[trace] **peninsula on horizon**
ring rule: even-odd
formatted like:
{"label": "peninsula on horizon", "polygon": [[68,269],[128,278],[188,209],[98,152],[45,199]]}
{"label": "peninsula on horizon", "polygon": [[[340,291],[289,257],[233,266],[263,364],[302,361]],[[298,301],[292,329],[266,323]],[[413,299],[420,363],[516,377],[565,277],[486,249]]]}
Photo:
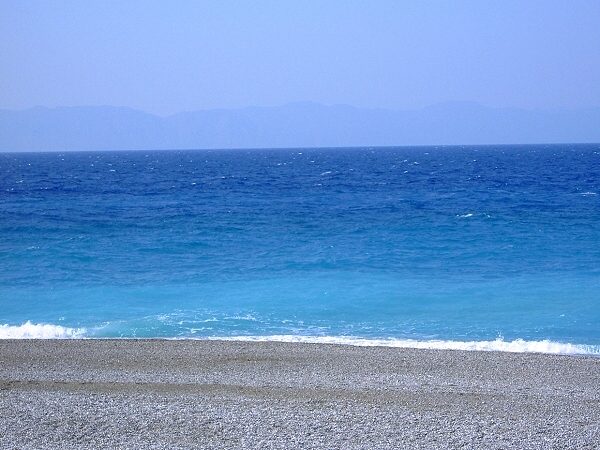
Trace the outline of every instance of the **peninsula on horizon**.
{"label": "peninsula on horizon", "polygon": [[326,105],[310,102],[297,102],[275,107],[251,107],[235,109],[215,109],[183,112],[167,116],[160,116],[125,107],[97,106],[60,107],[53,108],[38,107],[22,110],[0,109],[0,151],[146,150],[191,149],[326,147],[439,145],[528,144],[561,143],[600,143],[600,107],[556,110],[529,110],[514,108],[491,108],[472,102],[446,102],[418,110],[400,110],[359,108],[345,105]]}

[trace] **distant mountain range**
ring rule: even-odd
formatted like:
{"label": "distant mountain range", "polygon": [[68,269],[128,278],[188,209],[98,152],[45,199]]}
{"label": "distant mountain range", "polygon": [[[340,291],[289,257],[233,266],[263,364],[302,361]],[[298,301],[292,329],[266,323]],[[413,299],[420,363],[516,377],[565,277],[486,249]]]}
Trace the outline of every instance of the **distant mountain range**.
{"label": "distant mountain range", "polygon": [[434,145],[471,144],[503,144],[600,142],[600,108],[552,111],[526,110],[507,108],[491,108],[468,102],[451,102],[411,111],[359,108],[341,105],[327,106],[314,103],[294,103],[277,107],[251,107],[239,109],[218,109],[179,113],[165,118],[124,107],[93,106],[48,108],[38,107],[25,110],[0,110],[0,151],[68,151],[77,150],[158,149],[244,148]]}

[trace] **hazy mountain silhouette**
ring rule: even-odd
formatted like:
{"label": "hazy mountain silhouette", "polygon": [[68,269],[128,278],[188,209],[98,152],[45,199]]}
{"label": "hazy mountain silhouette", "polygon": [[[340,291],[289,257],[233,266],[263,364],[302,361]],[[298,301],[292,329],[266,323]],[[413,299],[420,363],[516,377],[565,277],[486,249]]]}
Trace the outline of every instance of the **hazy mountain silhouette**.
{"label": "hazy mountain silhouette", "polygon": [[165,118],[127,108],[117,107],[67,107],[51,108],[37,107],[20,111],[0,110],[0,151],[50,151],[137,149],[169,149],[278,147],[397,146],[405,145],[551,143],[600,142],[600,108],[552,111],[535,111],[507,108],[488,108],[475,103],[463,102],[444,103],[419,110],[403,111],[358,108],[344,105],[327,106],[310,102],[290,104],[278,107],[251,107],[239,109],[218,109],[179,113]]}

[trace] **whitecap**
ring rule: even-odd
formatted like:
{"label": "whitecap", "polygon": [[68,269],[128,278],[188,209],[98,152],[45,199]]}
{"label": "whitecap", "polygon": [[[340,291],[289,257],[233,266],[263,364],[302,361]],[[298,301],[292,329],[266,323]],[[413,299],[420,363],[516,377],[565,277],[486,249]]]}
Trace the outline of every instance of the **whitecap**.
{"label": "whitecap", "polygon": [[37,324],[28,321],[21,325],[10,325],[6,324],[0,325],[0,339],[56,339],[81,338],[85,336],[86,330],[85,328],[72,328],[51,324],[45,324],[41,323]]}
{"label": "whitecap", "polygon": [[253,321],[257,321],[258,319],[252,315],[250,314],[244,314],[246,315],[241,315],[225,316],[224,319],[229,320],[238,320]]}
{"label": "whitecap", "polygon": [[494,351],[518,353],[535,353],[581,355],[600,355],[600,346],[592,345],[564,343],[547,340],[535,341],[528,341],[521,339],[506,341],[500,338],[494,340],[474,341],[432,340],[398,339],[371,339],[341,336],[312,336],[290,335],[273,335],[271,336],[239,336],[206,338],[210,340],[225,340],[258,342],[265,341],[299,343],[335,344],[370,347],[383,347],[446,350],[479,351]]}

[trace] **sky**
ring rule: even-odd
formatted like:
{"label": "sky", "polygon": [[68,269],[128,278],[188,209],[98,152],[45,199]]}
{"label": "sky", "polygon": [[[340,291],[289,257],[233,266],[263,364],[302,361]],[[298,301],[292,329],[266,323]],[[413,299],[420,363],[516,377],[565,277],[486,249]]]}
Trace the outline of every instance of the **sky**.
{"label": "sky", "polygon": [[550,110],[600,106],[600,0],[490,1],[366,0],[238,1],[226,0],[204,1],[103,0],[67,1],[0,0],[0,108],[19,109],[40,106],[110,105],[125,106],[160,115],[193,110],[255,106],[272,106],[301,101],[403,110],[452,101],[473,101],[487,106]]}

